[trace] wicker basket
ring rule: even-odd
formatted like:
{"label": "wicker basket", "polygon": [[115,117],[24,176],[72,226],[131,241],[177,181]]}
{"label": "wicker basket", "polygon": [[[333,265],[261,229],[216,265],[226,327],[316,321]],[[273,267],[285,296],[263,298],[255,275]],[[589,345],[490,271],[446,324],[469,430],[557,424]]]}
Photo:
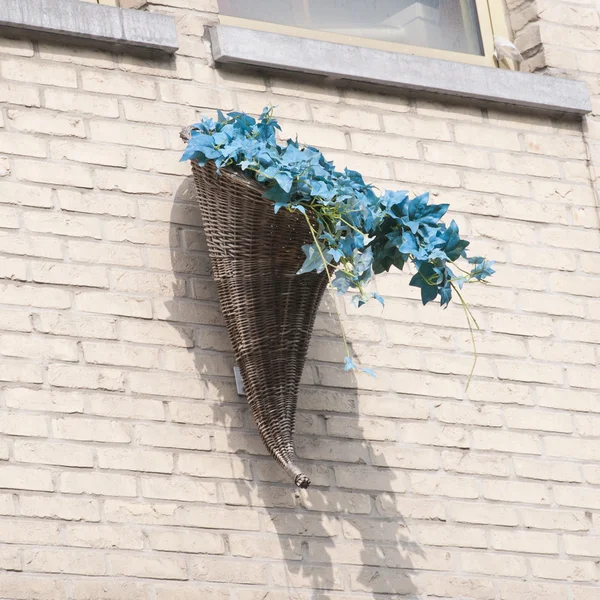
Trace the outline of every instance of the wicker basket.
{"label": "wicker basket", "polygon": [[304,216],[281,209],[276,215],[272,203],[263,197],[264,188],[240,174],[223,169],[219,175],[211,162],[205,168],[191,163],[221,307],[244,383],[245,391],[261,436],[268,450],[294,480],[297,487],[306,488],[311,482],[294,463],[293,437],[298,390],[316,314],[327,283],[327,273],[296,274],[305,258],[300,246],[313,241]]}

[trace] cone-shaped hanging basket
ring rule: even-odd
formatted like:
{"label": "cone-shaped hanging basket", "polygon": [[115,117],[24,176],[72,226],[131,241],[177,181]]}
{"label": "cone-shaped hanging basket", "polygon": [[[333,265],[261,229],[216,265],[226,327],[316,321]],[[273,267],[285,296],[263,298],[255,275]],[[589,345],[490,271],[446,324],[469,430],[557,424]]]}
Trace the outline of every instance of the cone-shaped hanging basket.
{"label": "cone-shaped hanging basket", "polygon": [[327,284],[327,273],[296,274],[306,258],[300,247],[313,241],[310,230],[302,214],[281,210],[275,215],[273,204],[262,196],[265,188],[237,173],[222,168],[220,176],[212,162],[202,168],[193,160],[192,167],[221,307],[243,380],[245,391],[261,436],[269,451],[301,488],[309,487],[310,481],[295,464],[293,438],[298,389],[317,310]]}

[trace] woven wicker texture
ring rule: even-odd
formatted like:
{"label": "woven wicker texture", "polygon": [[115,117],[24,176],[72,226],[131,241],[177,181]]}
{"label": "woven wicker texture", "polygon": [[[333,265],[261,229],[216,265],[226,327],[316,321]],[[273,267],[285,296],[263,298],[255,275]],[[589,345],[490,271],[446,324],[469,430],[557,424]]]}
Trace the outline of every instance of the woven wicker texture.
{"label": "woven wicker texture", "polygon": [[265,188],[237,173],[223,169],[219,176],[213,164],[201,168],[193,161],[192,167],[219,299],[251,409],[264,444],[300,488],[307,488],[310,481],[294,463],[293,437],[298,390],[317,310],[327,284],[327,273],[296,275],[305,258],[300,246],[313,240],[303,215],[285,210],[274,213],[273,204],[262,196]]}

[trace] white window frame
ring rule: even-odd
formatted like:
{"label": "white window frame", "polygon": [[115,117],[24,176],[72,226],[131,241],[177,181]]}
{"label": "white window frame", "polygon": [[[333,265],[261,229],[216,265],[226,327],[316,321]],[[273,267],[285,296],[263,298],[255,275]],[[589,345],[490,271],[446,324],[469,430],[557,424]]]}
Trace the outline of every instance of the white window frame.
{"label": "white window frame", "polygon": [[483,50],[483,56],[411,45],[383,41],[339,34],[316,30],[242,18],[219,14],[221,24],[244,28],[343,44],[401,53],[441,59],[483,66],[495,67],[499,66],[493,55],[494,51],[493,35],[508,37],[508,32],[503,4],[502,0],[475,0],[477,10]]}

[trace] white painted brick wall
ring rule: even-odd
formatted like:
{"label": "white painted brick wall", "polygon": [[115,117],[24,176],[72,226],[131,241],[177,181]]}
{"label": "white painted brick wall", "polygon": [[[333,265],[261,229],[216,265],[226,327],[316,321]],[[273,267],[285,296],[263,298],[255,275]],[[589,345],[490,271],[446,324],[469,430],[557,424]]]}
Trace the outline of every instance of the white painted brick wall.
{"label": "white painted brick wall", "polygon": [[[586,80],[593,95],[594,112],[582,125],[564,119],[450,104],[335,86],[322,80],[213,69],[203,36],[203,25],[216,22],[215,0],[155,0],[149,8],[177,16],[182,50],[172,63],[9,39],[0,42],[0,598],[24,600],[337,600],[396,597],[484,600],[597,600],[600,571],[600,269],[599,203],[593,189],[600,159],[600,37],[594,0],[552,2],[508,0],[517,39],[531,44],[530,67]],[[377,278],[377,288],[387,299],[386,309],[339,304],[354,352],[377,370],[377,379],[340,373],[339,326],[328,297],[319,315],[299,402],[298,453],[315,485],[298,492],[266,453],[244,401],[235,393],[231,349],[218,306],[200,220],[180,153],[179,129],[214,108],[258,111],[268,103],[276,104],[287,134],[322,147],[339,163],[363,170],[378,186],[433,192],[437,201],[446,201],[475,249],[500,263],[490,286],[465,291],[483,331],[476,334],[480,359],[470,389],[464,390],[473,352],[461,307],[422,307],[406,273]]]}

